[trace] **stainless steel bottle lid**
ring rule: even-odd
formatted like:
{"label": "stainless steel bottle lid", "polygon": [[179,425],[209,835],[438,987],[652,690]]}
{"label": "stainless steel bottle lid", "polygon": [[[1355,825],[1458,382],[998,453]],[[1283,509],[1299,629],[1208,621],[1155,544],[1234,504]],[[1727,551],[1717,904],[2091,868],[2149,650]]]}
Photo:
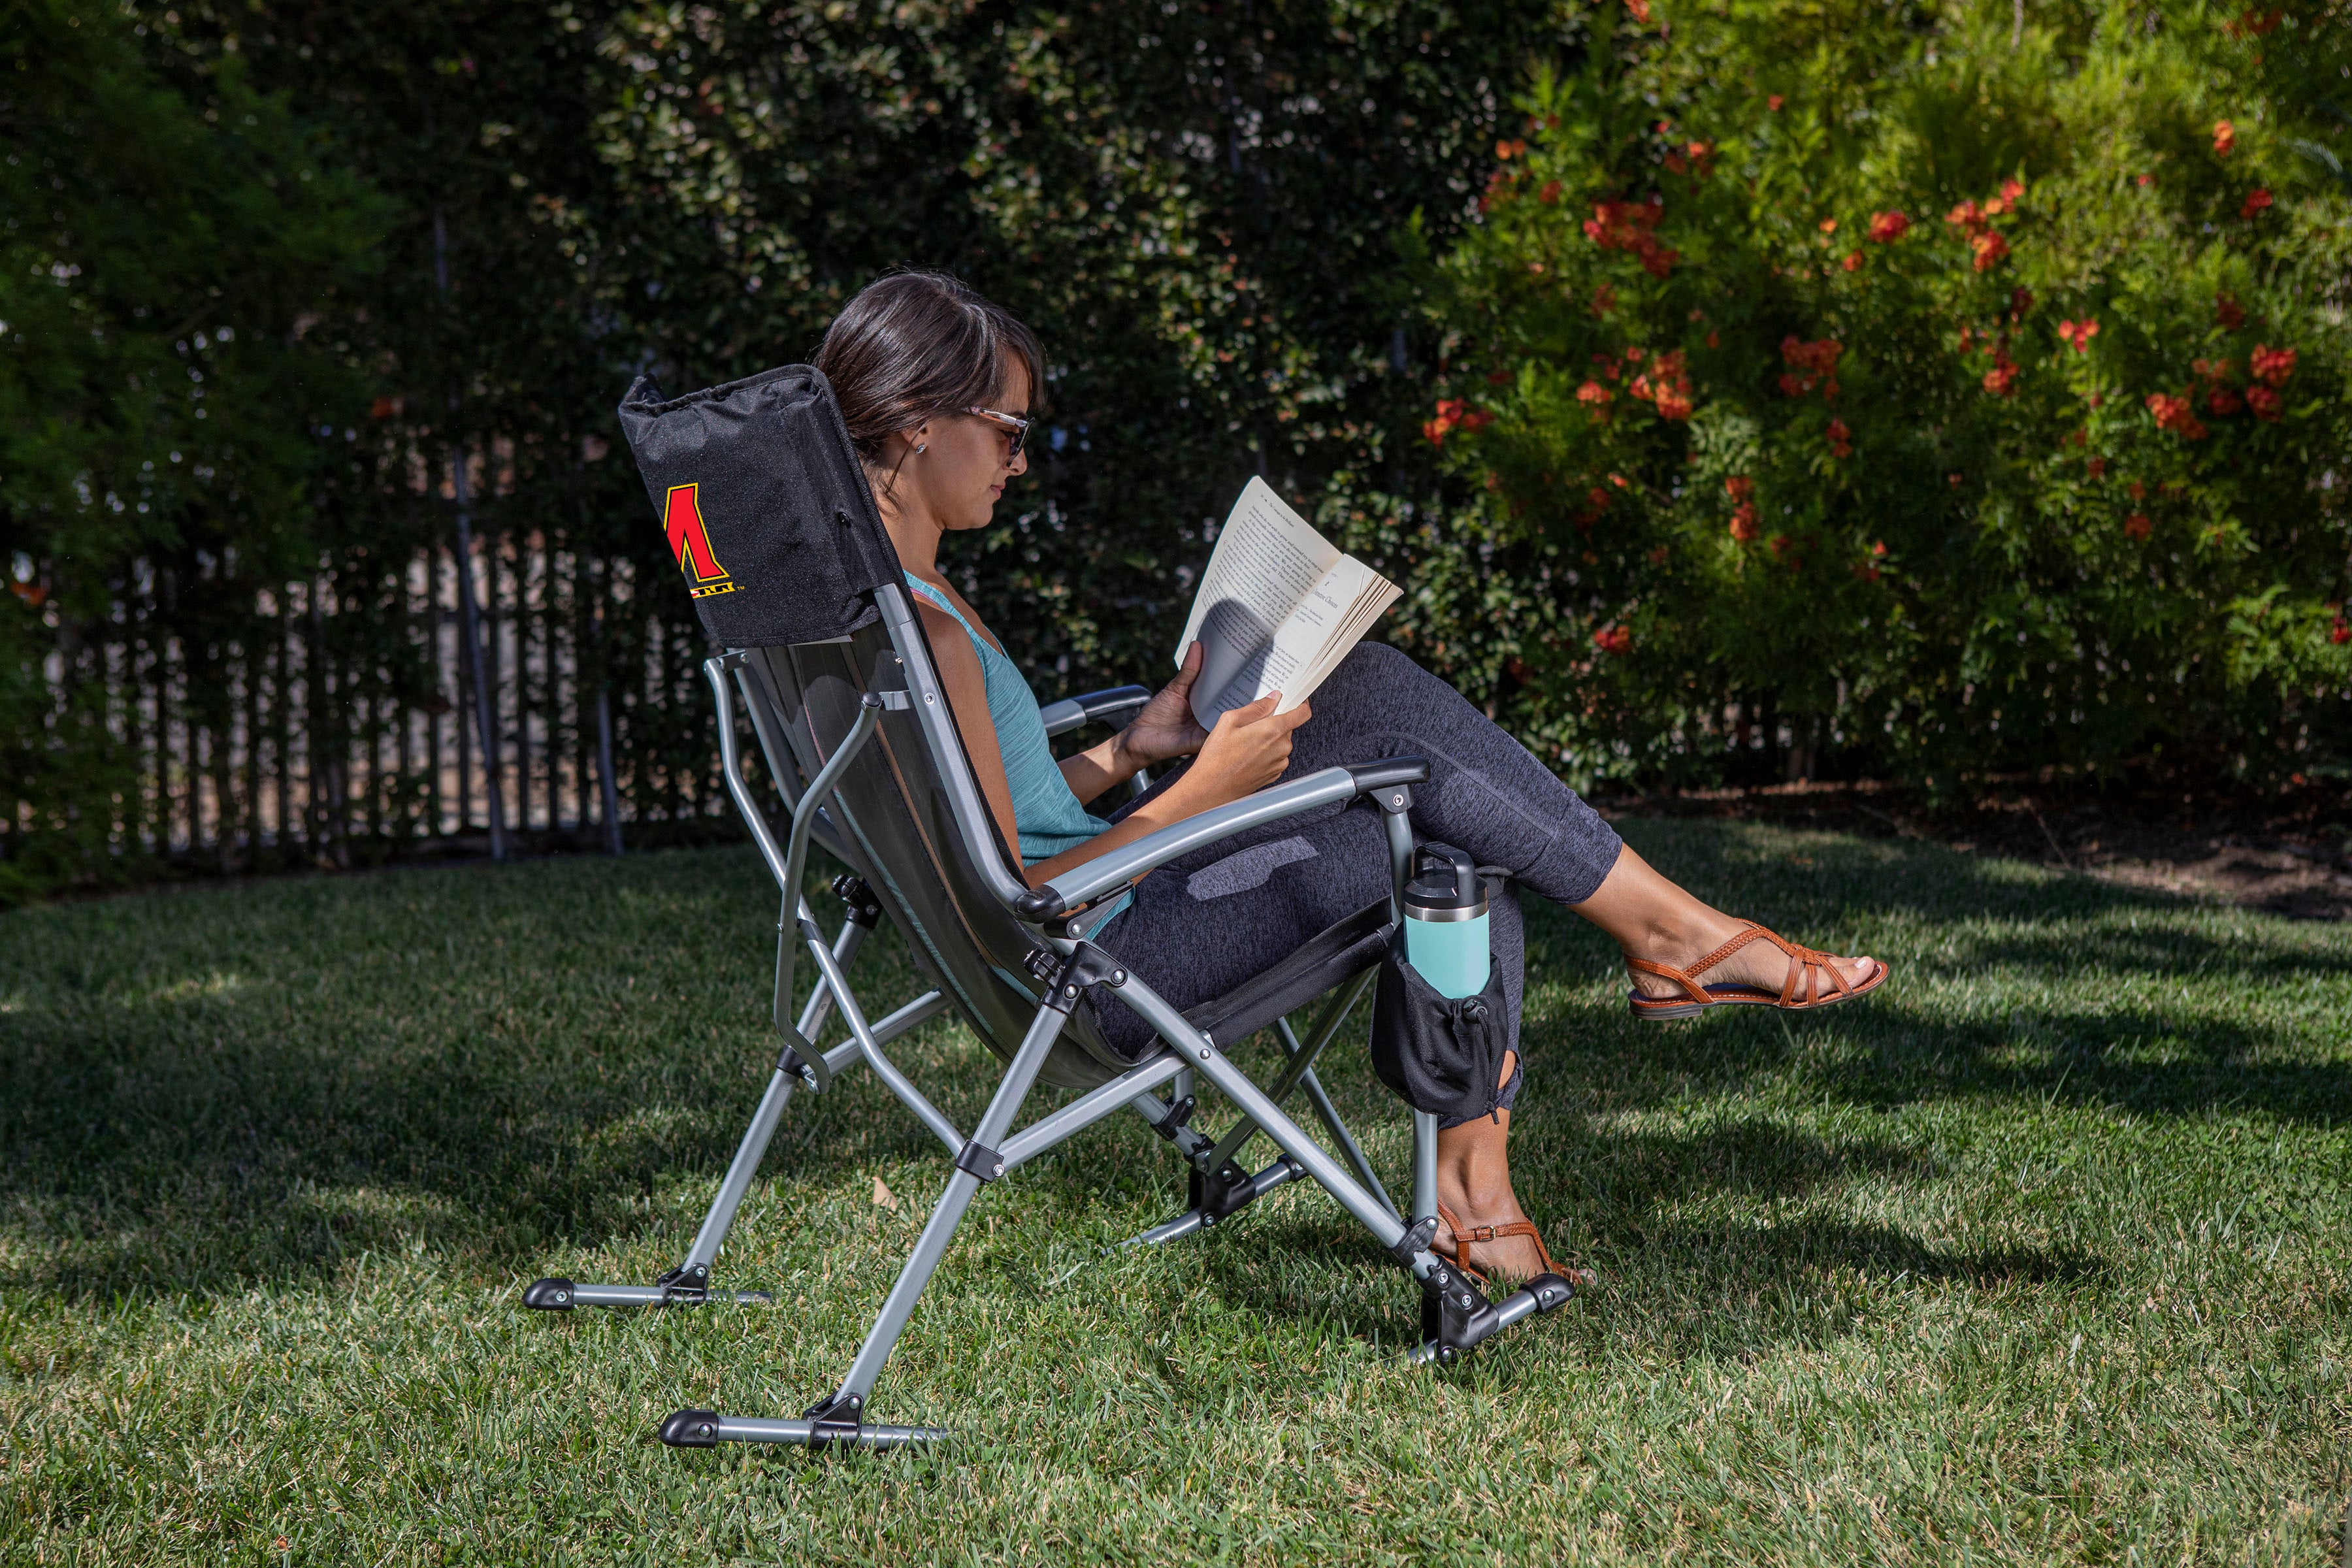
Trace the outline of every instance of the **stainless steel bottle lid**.
{"label": "stainless steel bottle lid", "polygon": [[1436,922],[1465,921],[1488,914],[1488,903],[1483,880],[1476,873],[1475,864],[1468,855],[1450,847],[1423,846],[1416,849],[1413,874],[1404,889],[1404,911],[1408,919]]}

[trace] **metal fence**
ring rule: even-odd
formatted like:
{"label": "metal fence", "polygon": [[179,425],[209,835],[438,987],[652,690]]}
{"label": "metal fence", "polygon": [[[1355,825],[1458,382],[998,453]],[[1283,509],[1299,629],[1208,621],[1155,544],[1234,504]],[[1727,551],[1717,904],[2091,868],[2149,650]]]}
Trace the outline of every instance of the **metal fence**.
{"label": "metal fence", "polygon": [[[225,871],[307,864],[346,865],[420,853],[620,847],[624,837],[692,837],[731,832],[699,665],[708,645],[676,583],[636,560],[599,554],[543,532],[491,530],[378,557],[364,550],[341,552],[308,578],[257,584],[228,555],[138,561],[116,585],[110,616],[61,629],[44,668],[58,720],[77,712],[114,759],[105,799],[79,798],[82,837],[123,861],[147,858]],[[29,805],[0,813],[0,860],[42,828]]]}

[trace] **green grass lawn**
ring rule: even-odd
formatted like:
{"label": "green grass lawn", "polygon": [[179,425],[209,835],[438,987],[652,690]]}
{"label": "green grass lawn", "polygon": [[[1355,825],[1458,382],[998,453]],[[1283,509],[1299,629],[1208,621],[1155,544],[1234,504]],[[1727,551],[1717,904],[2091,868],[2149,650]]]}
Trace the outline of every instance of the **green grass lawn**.
{"label": "green grass lawn", "polygon": [[[864,1073],[792,1108],[721,1264],[722,1284],[773,1288],[776,1308],[541,1317],[517,1304],[538,1274],[646,1281],[683,1251],[774,1058],[764,1016],[774,902],[749,849],[355,876],[19,910],[0,926],[0,1562],[2334,1562],[2352,1476],[2352,931],[2183,902],[1921,846],[1712,825],[1633,823],[1628,837],[1679,879],[1801,940],[1886,957],[1897,973],[1878,999],[1821,1015],[1635,1026],[1605,943],[1565,913],[1533,910],[1528,1082],[1517,1124],[1521,1191],[1559,1251],[1601,1271],[1602,1288],[1438,1373],[1396,1362],[1416,1320],[1410,1285],[1318,1190],[1289,1186],[1212,1236],[1143,1253],[1112,1244],[1181,1206],[1179,1165],[1136,1118],[1117,1118],[982,1194],[877,1392],[876,1418],[951,1425],[964,1439],[929,1453],[671,1452],[652,1434],[677,1405],[793,1415],[841,1375],[949,1168],[936,1144]],[[969,1126],[996,1073],[968,1035],[935,1023],[901,1058]],[[1407,1130],[1354,1041],[1336,1049],[1326,1077],[1384,1171],[1402,1175]],[[868,999],[900,999],[912,983],[893,938],[859,967]]]}

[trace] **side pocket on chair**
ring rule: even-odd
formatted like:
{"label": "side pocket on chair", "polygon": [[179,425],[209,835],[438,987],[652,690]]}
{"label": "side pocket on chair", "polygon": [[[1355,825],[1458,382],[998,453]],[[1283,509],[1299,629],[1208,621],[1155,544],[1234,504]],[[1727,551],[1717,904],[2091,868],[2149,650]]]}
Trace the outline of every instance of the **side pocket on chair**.
{"label": "side pocket on chair", "polygon": [[1497,1080],[1507,1047],[1508,1025],[1498,964],[1491,964],[1486,988],[1475,995],[1453,1000],[1437,992],[1403,959],[1401,939],[1391,942],[1379,972],[1370,1050],[1376,1073],[1391,1090],[1417,1110],[1446,1117],[1470,1118],[1492,1112],[1501,1088]]}

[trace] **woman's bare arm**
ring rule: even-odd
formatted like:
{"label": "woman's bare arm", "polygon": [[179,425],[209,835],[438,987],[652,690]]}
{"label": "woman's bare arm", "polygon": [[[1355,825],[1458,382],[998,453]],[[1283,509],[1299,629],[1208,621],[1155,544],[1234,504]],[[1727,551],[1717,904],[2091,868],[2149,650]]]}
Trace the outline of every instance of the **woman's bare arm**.
{"label": "woman's bare arm", "polygon": [[[1197,760],[1173,785],[1091,840],[1024,869],[1025,881],[1033,888],[1113,849],[1269,784],[1280,776],[1291,751],[1291,731],[1311,716],[1308,704],[1276,716],[1279,692],[1224,715],[1200,748]],[[1018,860],[1018,830],[1009,784],[986,696],[985,678],[963,625],[918,596],[918,609],[931,642],[941,682],[991,813]]]}

